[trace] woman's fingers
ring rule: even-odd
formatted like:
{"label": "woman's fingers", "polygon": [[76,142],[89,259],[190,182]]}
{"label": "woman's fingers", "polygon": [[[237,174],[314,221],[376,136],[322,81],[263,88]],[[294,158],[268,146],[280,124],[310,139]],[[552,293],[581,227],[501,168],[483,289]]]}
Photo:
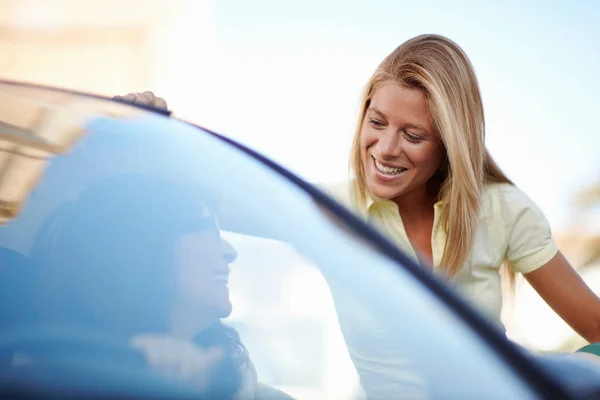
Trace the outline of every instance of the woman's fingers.
{"label": "woman's fingers", "polygon": [[133,104],[142,105],[158,108],[166,110],[168,108],[166,100],[160,97],[157,97],[153,92],[149,91],[138,93],[130,93],[123,96],[114,96],[113,99]]}

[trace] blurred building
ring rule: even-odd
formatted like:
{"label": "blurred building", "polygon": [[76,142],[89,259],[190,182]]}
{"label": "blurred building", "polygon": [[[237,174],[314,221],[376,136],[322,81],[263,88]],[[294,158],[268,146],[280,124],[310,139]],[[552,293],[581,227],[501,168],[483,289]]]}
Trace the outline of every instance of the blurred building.
{"label": "blurred building", "polygon": [[0,5],[0,78],[44,84],[111,96],[115,95],[152,89],[168,99],[172,107],[177,108],[180,113],[192,112],[193,94],[203,89],[210,77],[211,55],[214,50],[214,9],[212,0],[1,0]]}

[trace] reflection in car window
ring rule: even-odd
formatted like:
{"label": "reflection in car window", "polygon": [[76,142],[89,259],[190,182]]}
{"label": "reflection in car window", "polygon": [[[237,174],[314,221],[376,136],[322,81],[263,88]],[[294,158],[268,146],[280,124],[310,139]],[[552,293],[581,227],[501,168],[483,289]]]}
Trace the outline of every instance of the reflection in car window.
{"label": "reflection in car window", "polygon": [[26,196],[41,174],[45,164],[52,155],[67,152],[71,145],[83,131],[83,125],[92,112],[116,116],[132,116],[138,114],[134,109],[113,103],[96,101],[92,99],[84,99],[48,91],[27,89],[3,85],[0,95],[0,224],[15,216],[19,211]]}
{"label": "reflection in car window", "polygon": [[357,374],[348,353],[337,319],[332,297],[326,281],[315,266],[299,254],[289,244],[273,240],[226,232],[224,236],[238,250],[239,258],[232,267],[232,302],[235,306],[230,320],[240,333],[264,382],[279,388],[298,398],[351,398],[361,394]]}
{"label": "reflection in car window", "polygon": [[[79,119],[82,134],[68,153],[52,158],[21,206],[21,210],[0,228],[1,301],[0,323],[0,369],[22,379],[27,369],[48,366],[101,373],[136,372],[147,382],[165,379],[175,385],[184,384],[219,398],[264,398],[266,394],[300,399],[341,398],[489,398],[490,393],[500,398],[527,398],[530,394],[521,380],[461,321],[401,266],[376,251],[371,244],[328,213],[306,193],[259,162],[210,134],[180,122],[145,114],[123,120],[100,112]],[[68,387],[76,383],[65,373],[52,387]],[[16,360],[29,360],[26,369]]]}

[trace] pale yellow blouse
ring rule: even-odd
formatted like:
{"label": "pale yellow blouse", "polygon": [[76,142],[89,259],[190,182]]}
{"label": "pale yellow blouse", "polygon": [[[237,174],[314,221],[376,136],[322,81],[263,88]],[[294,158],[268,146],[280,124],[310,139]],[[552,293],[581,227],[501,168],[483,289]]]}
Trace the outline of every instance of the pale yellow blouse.
{"label": "pale yellow blouse", "polygon": [[[502,301],[501,280],[499,269],[505,261],[509,261],[516,272],[525,274],[533,271],[549,262],[557,253],[558,249],[552,238],[550,226],[544,215],[531,199],[513,184],[485,184],[482,196],[482,209],[479,226],[469,261],[463,267],[457,276],[450,281],[453,286],[495,323],[502,327],[501,318]],[[407,254],[417,261],[416,253],[409,241],[396,205],[391,201],[375,201],[369,197],[365,207],[360,207],[354,200],[352,184],[346,182],[341,184],[329,185],[322,187],[336,200],[355,212],[363,219],[376,227]],[[434,272],[441,272],[440,262],[446,238],[439,219],[440,211],[444,204],[438,202],[435,206],[435,214],[432,235],[432,249]]]}

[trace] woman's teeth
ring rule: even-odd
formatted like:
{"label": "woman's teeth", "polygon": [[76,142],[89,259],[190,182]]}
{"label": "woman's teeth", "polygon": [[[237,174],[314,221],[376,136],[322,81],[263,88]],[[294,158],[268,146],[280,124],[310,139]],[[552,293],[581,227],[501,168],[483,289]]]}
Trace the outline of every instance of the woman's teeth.
{"label": "woman's teeth", "polygon": [[375,164],[377,169],[382,173],[389,175],[397,175],[405,171],[407,169],[405,168],[393,168],[385,166],[380,163],[375,158]]}

